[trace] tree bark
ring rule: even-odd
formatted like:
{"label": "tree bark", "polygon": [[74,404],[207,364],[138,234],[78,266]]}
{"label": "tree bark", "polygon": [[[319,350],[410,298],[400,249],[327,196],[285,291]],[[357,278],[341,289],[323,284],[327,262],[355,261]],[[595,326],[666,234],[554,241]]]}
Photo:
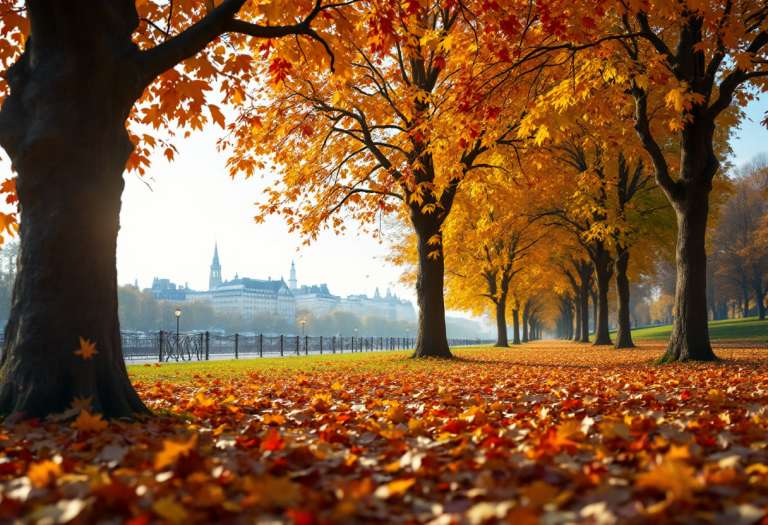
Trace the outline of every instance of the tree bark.
{"label": "tree bark", "polygon": [[758,310],[758,320],[765,320],[766,313],[766,309],[764,303],[764,298],[765,294],[762,288],[762,276],[760,276],[760,281],[755,281],[753,285],[753,289],[755,293],[757,310]]}
{"label": "tree bark", "polygon": [[595,332],[595,336],[593,346],[608,345],[613,345],[610,336],[608,322],[609,318],[608,301],[608,294],[610,282],[610,275],[609,266],[611,261],[609,255],[602,242],[596,241],[595,256],[594,262],[597,292],[597,306]]}
{"label": "tree bark", "polygon": [[[124,168],[133,148],[124,126],[131,108],[144,89],[128,59],[139,53],[130,36],[139,23],[132,2],[96,2],[88,5],[53,4],[47,7],[29,5],[33,32],[20,59],[6,74],[12,92],[0,109],[0,143],[9,155],[18,174],[17,191],[23,218],[20,228],[21,245],[12,306],[0,363],[0,413],[26,413],[27,418],[65,411],[76,397],[90,398],[94,411],[113,418],[149,412],[132,387],[123,360],[118,321],[116,247]],[[87,359],[74,353],[80,348],[80,337],[92,341],[98,353]]]}
{"label": "tree bark", "polygon": [[[416,287],[419,310],[417,340],[412,358],[432,357],[445,358],[452,358],[446,335],[445,308],[443,291],[444,283],[444,259],[441,245],[430,245],[429,240],[440,234],[441,221],[435,214],[423,214],[419,206],[412,206],[410,215],[417,236],[418,268]],[[437,256],[430,257],[430,253],[438,251]]]}
{"label": "tree bark", "polygon": [[631,333],[630,306],[630,287],[627,272],[629,257],[629,251],[621,247],[617,247],[616,258],[614,264],[615,281],[618,298],[618,326],[614,348],[618,349],[635,347],[632,340]]}
{"label": "tree bark", "polygon": [[695,183],[690,183],[685,186],[685,196],[674,205],[677,217],[678,233],[676,249],[677,276],[676,285],[674,325],[667,349],[660,361],[665,362],[700,360],[709,361],[718,359],[712,350],[708,332],[708,316],[706,290],[706,250],[705,246],[708,211],[708,199],[709,189]]}
{"label": "tree bark", "polygon": [[506,317],[506,297],[502,297],[496,303],[496,312],[497,334],[497,341],[494,347],[509,347]]}
{"label": "tree bark", "polygon": [[521,345],[520,334],[519,309],[513,309],[512,313],[513,319],[513,345]]}

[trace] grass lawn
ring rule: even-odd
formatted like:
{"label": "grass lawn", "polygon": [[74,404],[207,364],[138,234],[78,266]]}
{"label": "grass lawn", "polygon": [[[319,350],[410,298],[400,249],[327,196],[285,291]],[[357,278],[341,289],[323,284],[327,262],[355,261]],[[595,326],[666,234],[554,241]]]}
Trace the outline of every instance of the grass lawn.
{"label": "grass lawn", "polygon": [[[742,319],[732,319],[709,322],[709,329],[710,339],[714,341],[721,340],[746,340],[757,342],[768,343],[768,321],[758,321],[757,317]],[[667,341],[671,333],[672,327],[671,325],[657,327],[643,328],[632,331],[633,341]],[[612,332],[612,339],[616,334]]]}

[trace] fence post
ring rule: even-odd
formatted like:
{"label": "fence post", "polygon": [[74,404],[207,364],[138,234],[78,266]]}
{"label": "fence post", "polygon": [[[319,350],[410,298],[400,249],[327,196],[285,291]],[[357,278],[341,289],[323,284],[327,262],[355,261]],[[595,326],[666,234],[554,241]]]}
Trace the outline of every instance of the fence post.
{"label": "fence post", "polygon": [[300,354],[299,350],[300,344],[300,336],[297,335],[296,338],[296,355],[298,355]]}
{"label": "fence post", "polygon": [[305,355],[308,355],[308,336],[305,336]]}
{"label": "fence post", "polygon": [[332,353],[335,354],[335,336],[332,336]]}
{"label": "fence post", "polygon": [[263,357],[263,334],[260,334],[259,337],[259,356],[262,357]]}
{"label": "fence post", "polygon": [[237,332],[235,335],[235,358],[238,359],[239,357],[239,353],[238,349],[239,345],[239,335]]}
{"label": "fence post", "polygon": [[284,338],[282,334],[280,337],[280,355],[283,356]]}
{"label": "fence post", "polygon": [[206,331],[205,334],[205,358],[207,362],[209,359],[210,336],[210,335],[208,331]]}
{"label": "fence post", "polygon": [[158,335],[159,347],[159,362],[163,362],[163,351],[164,331],[160,330]]}
{"label": "fence post", "polygon": [[320,348],[320,353],[322,356],[323,352],[323,339],[321,335],[320,338],[320,342],[319,340]]}
{"label": "fence post", "polygon": [[340,353],[343,353],[343,335],[341,335],[340,340]]}

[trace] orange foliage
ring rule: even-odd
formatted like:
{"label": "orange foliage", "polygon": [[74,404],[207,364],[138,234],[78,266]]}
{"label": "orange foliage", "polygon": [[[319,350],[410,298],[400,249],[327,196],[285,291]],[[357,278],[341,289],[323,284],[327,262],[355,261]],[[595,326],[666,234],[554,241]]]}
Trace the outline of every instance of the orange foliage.
{"label": "orange foliage", "polygon": [[265,517],[304,524],[438,521],[546,523],[565,515],[573,522],[671,523],[695,507],[715,521],[730,522],[745,514],[757,520],[764,514],[762,496],[768,489],[765,444],[768,439],[768,369],[763,348],[734,345],[718,350],[725,363],[657,366],[648,363],[661,349],[647,344],[635,351],[589,350],[577,345],[541,342],[518,349],[457,350],[460,360],[407,362],[402,355],[374,354],[352,366],[343,361],[302,360],[292,369],[224,365],[210,380],[195,378],[193,372],[168,373],[168,365],[149,369],[135,386],[149,407],[185,417],[156,417],[142,422],[102,421],[82,409],[73,429],[54,416],[48,421],[8,422],[0,431],[0,522],[29,516],[68,516],[84,524],[115,517],[129,523],[213,523]]}

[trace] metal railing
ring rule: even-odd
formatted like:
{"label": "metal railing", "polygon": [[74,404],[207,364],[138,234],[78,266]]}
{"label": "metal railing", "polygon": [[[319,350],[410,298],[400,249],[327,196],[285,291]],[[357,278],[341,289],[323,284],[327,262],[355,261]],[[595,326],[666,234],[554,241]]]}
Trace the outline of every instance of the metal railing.
{"label": "metal railing", "polygon": [[[215,335],[208,332],[192,333],[161,332],[148,334],[121,333],[121,338],[124,360],[155,360],[160,362],[177,361],[200,361],[227,357],[242,358],[288,356],[404,350],[414,349],[415,338],[378,337],[308,336],[279,335],[275,336],[237,334],[226,336]],[[448,339],[449,346],[468,346],[488,343],[488,341],[477,339]]]}

